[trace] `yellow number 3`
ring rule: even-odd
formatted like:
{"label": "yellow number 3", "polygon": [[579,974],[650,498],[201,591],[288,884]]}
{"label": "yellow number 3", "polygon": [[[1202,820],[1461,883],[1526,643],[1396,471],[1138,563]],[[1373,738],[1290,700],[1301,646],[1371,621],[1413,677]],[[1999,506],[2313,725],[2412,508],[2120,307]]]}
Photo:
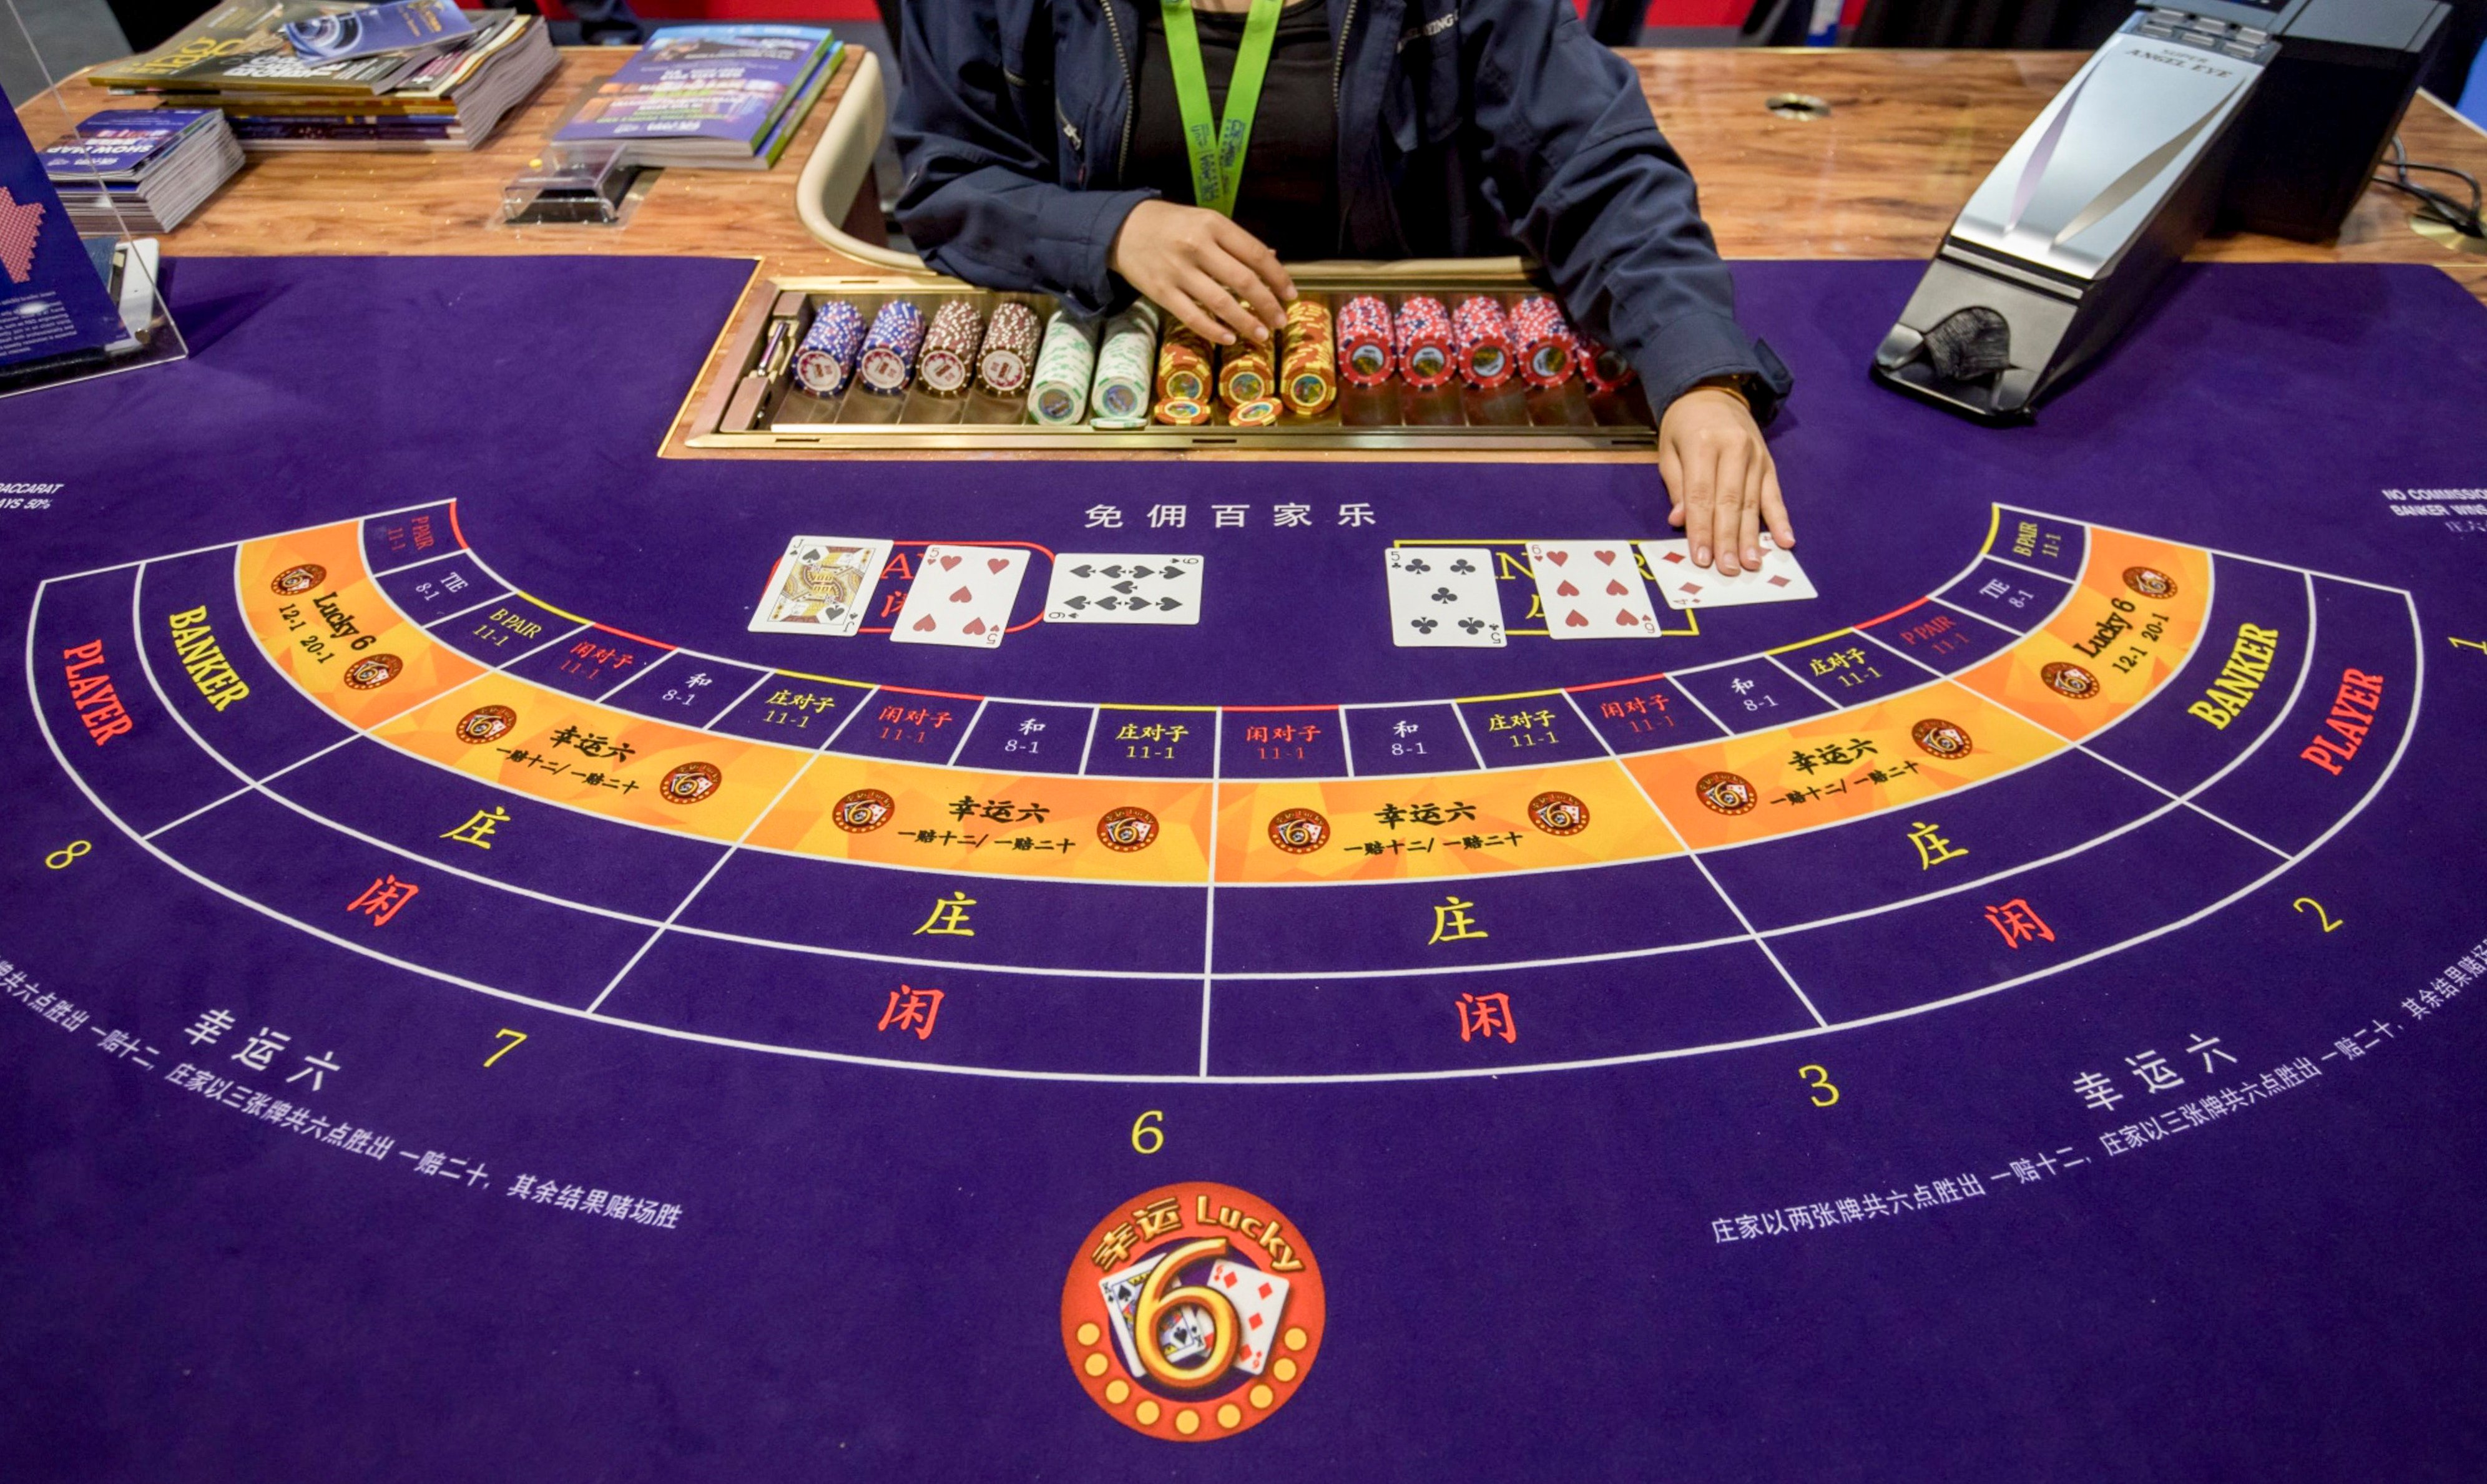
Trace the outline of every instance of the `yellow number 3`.
{"label": "yellow number 3", "polygon": [[1839,1089],[1830,1082],[1827,1069],[1817,1064],[1800,1067],[1800,1076],[1805,1079],[1813,1093],[1810,1100],[1814,1107],[1827,1108],[1836,1105],[1840,1098]]}

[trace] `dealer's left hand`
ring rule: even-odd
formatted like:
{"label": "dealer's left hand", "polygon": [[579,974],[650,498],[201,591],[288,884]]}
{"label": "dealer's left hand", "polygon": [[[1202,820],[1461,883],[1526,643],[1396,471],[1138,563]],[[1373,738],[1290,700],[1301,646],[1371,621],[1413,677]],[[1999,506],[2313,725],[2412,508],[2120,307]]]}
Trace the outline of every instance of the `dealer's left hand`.
{"label": "dealer's left hand", "polygon": [[1684,529],[1693,562],[1730,576],[1761,565],[1759,532],[1766,523],[1779,548],[1793,548],[1795,541],[1772,454],[1743,397],[1721,387],[1697,386],[1677,398],[1664,412],[1659,431],[1660,469],[1670,495],[1669,524]]}

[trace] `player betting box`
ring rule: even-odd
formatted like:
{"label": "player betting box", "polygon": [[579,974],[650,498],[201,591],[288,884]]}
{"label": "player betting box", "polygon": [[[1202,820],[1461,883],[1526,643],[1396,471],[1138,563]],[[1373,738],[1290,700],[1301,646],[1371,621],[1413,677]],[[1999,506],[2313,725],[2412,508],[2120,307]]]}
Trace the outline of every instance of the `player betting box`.
{"label": "player betting box", "polygon": [[687,442],[700,450],[1126,450],[1256,449],[1271,451],[1646,451],[1655,445],[1655,421],[1628,364],[1574,328],[1555,298],[1514,275],[1478,272],[1378,284],[1336,275],[1299,274],[1299,295],[1269,345],[1215,346],[1145,300],[1110,317],[1082,317],[1046,295],[991,293],[935,277],[775,280],[724,336]]}

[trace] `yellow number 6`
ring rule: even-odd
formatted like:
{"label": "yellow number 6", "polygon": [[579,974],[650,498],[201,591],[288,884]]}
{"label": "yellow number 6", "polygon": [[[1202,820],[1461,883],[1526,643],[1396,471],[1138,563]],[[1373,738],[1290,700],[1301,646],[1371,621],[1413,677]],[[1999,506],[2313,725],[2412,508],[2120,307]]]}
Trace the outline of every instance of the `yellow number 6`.
{"label": "yellow number 6", "polygon": [[1135,1121],[1131,1132],[1131,1144],[1135,1151],[1145,1155],[1155,1154],[1162,1147],[1165,1138],[1161,1125],[1162,1111],[1152,1110],[1142,1113]]}
{"label": "yellow number 6", "polygon": [[[1187,1243],[1166,1253],[1150,1274],[1136,1299],[1132,1319],[1134,1347],[1145,1370],[1155,1379],[1175,1389],[1196,1389],[1223,1376],[1232,1361],[1238,1343],[1238,1320],[1233,1306],[1224,1294],[1206,1286],[1163,1286],[1183,1268],[1205,1257],[1222,1256],[1230,1250],[1226,1238],[1209,1238]],[[1160,1320],[1167,1309],[1189,1305],[1205,1309],[1214,1334],[1209,1355],[1191,1366],[1176,1366],[1163,1353]]]}
{"label": "yellow number 6", "polygon": [[1810,1064],[1800,1068],[1800,1075],[1814,1091],[1809,1101],[1814,1107],[1827,1108],[1836,1105],[1840,1098],[1840,1090],[1830,1082],[1827,1068],[1817,1064]]}

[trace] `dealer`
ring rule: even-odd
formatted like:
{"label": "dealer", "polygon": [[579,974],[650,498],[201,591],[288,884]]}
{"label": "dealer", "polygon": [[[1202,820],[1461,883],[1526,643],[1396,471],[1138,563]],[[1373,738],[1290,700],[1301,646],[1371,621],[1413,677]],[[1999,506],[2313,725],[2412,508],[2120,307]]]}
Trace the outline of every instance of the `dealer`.
{"label": "dealer", "polygon": [[1520,251],[1545,264],[1574,322],[1631,361],[1660,411],[1659,464],[1695,561],[1730,574],[1761,563],[1760,530],[1795,544],[1772,458],[1760,431],[1791,386],[1785,366],[1735,322],[1732,280],[1698,211],[1693,179],[1657,128],[1634,69],[1589,36],[1567,0],[948,0],[906,7],[903,86],[893,126],[907,175],[897,215],[929,263],[990,289],[1051,293],[1083,312],[1103,313],[1138,292],[1219,344],[1269,340],[1295,289],[1282,261],[1481,257]]}

